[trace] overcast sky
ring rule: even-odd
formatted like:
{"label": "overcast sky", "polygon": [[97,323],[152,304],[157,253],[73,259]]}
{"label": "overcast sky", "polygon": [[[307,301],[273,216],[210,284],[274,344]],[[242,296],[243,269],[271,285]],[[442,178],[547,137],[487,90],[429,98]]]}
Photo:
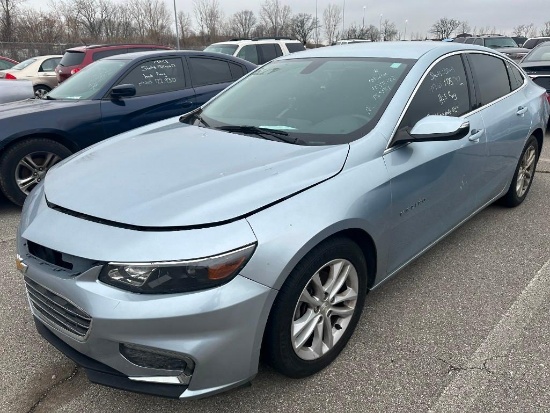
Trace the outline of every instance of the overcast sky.
{"label": "overcast sky", "polygon": [[[498,33],[510,34],[515,26],[532,23],[539,28],[543,26],[544,22],[550,20],[550,0],[544,0],[459,0],[342,0],[338,1],[330,0],[281,0],[282,4],[290,5],[293,13],[309,13],[315,16],[316,4],[318,16],[322,25],[322,12],[331,3],[345,7],[345,26],[355,23],[361,27],[364,14],[366,25],[372,24],[378,27],[380,22],[380,16],[395,23],[399,31],[404,32],[406,19],[408,38],[411,33],[419,33],[425,36],[433,23],[441,17],[445,17],[466,21],[473,27],[495,27]],[[254,0],[218,0],[225,17],[244,9],[252,10],[259,17],[260,4],[264,1]],[[26,0],[25,6],[44,10],[48,9],[49,0]],[[176,0],[177,11],[183,10],[192,14],[193,8],[193,0]],[[173,10],[173,0],[165,0],[168,6]],[[119,3],[124,0],[111,0]]]}

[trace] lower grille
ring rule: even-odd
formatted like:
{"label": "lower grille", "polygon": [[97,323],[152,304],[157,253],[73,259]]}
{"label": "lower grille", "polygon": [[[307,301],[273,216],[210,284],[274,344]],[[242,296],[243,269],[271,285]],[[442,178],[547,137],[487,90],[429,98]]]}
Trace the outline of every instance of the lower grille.
{"label": "lower grille", "polygon": [[25,276],[27,291],[33,309],[36,315],[44,321],[54,325],[67,332],[81,339],[87,335],[92,320],[91,316],[65,299],[51,291],[43,287]]}

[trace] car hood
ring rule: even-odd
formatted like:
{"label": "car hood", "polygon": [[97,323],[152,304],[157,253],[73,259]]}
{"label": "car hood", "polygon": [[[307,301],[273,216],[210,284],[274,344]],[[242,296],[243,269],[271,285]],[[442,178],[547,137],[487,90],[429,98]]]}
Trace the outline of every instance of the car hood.
{"label": "car hood", "polygon": [[301,146],[181,124],[176,120],[159,122],[157,127],[147,127],[135,130],[88,148],[50,171],[45,182],[45,194],[50,206],[71,214],[94,220],[131,227],[190,227],[216,225],[240,218],[264,207],[277,202],[336,175],[342,169],[348,154],[349,145],[325,146]]}

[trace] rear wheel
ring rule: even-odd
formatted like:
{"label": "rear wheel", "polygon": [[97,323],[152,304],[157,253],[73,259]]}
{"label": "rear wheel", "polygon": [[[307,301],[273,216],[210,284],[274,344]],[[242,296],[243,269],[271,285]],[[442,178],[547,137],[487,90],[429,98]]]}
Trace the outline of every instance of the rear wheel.
{"label": "rear wheel", "polygon": [[531,136],[528,140],[522,152],[511,183],[507,192],[501,200],[502,204],[509,207],[515,207],[521,204],[527,196],[534,177],[537,162],[539,155],[539,148],[538,143],[535,137]]}
{"label": "rear wheel", "polygon": [[306,377],[321,370],[330,364],[343,349],[353,333],[361,314],[365,299],[367,284],[367,265],[361,249],[353,242],[345,237],[326,241],[310,252],[294,269],[281,289],[274,304],[266,330],[263,347],[268,363],[281,373],[294,378]]}
{"label": "rear wheel", "polygon": [[26,197],[35,186],[43,180],[49,168],[71,154],[72,152],[64,146],[56,142],[49,139],[42,138],[40,139],[28,139],[17,143],[7,149],[0,158],[0,188],[4,194],[9,200],[18,205],[22,205]]}

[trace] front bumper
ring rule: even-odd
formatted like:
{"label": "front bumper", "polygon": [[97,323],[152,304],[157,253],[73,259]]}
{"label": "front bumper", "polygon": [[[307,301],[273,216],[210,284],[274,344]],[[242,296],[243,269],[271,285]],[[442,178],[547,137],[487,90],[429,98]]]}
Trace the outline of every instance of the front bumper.
{"label": "front bumper", "polygon": [[[197,398],[224,391],[250,381],[257,372],[263,330],[277,291],[241,276],[220,287],[192,293],[164,295],[143,295],[131,293],[106,285],[97,280],[102,265],[97,265],[79,275],[75,275],[46,263],[28,253],[25,240],[19,238],[19,253],[23,258],[28,291],[30,304],[40,334],[57,348],[84,368],[90,381],[118,388],[168,397]],[[145,367],[130,361],[120,352],[121,345],[134,345],[178,355],[187,360],[191,360],[194,368],[184,382],[173,382],[180,372],[169,369]],[[77,308],[92,318],[87,332],[81,336],[77,336],[51,317],[45,317],[36,304],[36,290],[29,289],[30,284],[42,287],[42,292],[51,292],[50,302],[68,303],[68,309]]]}

